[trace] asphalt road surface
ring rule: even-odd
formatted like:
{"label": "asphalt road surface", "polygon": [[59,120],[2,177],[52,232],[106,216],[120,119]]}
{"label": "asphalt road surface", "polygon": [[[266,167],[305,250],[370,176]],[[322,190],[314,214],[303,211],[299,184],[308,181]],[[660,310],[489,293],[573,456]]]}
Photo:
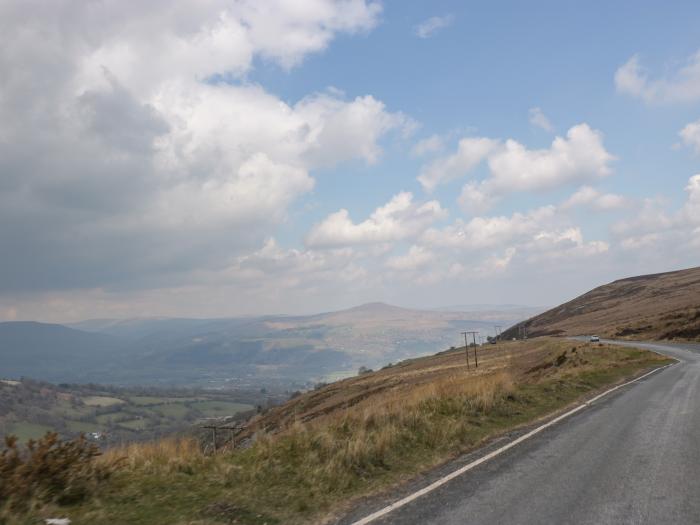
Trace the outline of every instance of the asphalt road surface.
{"label": "asphalt road surface", "polygon": [[[680,362],[621,389],[435,490],[376,520],[372,524],[437,524],[444,525],[489,524],[700,524],[700,345],[652,344],[636,344],[677,358]],[[381,508],[379,502],[356,510],[341,523],[350,523]]]}

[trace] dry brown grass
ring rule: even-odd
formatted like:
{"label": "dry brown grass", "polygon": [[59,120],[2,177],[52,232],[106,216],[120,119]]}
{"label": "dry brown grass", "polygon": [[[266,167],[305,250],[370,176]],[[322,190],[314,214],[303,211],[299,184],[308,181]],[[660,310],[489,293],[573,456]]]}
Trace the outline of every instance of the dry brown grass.
{"label": "dry brown grass", "polygon": [[172,471],[187,465],[203,461],[205,457],[199,442],[194,437],[172,437],[149,442],[132,443],[113,447],[104,452],[98,460],[103,464],[119,464],[122,468],[150,470],[165,469]]}
{"label": "dry brown grass", "polygon": [[[551,335],[576,335],[597,334],[601,336],[641,340],[654,339],[700,340],[700,267],[680,271],[634,277],[620,280],[598,287],[579,297],[521,323],[526,326],[528,334],[532,336]],[[519,332],[519,324],[504,333],[505,337],[516,337]]]}
{"label": "dry brown grass", "polygon": [[558,343],[551,341],[510,342],[478,348],[479,367],[475,369],[473,349],[470,349],[470,368],[466,366],[464,348],[454,350],[423,358],[408,361],[368,374],[340,381],[298,397],[281,406],[253,419],[246,430],[238,436],[238,442],[260,434],[276,433],[298,422],[307,423],[317,420],[325,421],[327,417],[340,413],[347,415],[366,408],[375,410],[388,403],[404,402],[409,399],[418,399],[430,392],[447,389],[447,385],[465,389],[465,394],[470,389],[479,389],[493,381],[493,377],[505,377],[495,373],[504,371],[513,381],[526,370],[546,357]]}

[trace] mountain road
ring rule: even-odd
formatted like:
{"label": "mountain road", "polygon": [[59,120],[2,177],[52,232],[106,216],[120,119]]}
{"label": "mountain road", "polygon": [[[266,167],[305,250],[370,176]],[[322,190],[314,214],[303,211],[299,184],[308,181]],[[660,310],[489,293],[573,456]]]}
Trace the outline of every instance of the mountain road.
{"label": "mountain road", "polygon": [[[434,489],[372,520],[372,524],[393,525],[424,524],[447,525],[485,524],[700,524],[700,486],[697,482],[700,471],[700,345],[661,343],[623,343],[613,342],[647,348],[676,358],[679,362],[600,398],[588,406]],[[369,523],[365,517],[386,508],[388,501],[358,508],[339,523]]]}

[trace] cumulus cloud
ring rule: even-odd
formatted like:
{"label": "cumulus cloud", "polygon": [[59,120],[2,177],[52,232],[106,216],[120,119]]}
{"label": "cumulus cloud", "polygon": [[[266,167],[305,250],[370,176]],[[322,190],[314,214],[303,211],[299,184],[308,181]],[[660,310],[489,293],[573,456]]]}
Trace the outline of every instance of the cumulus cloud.
{"label": "cumulus cloud", "polygon": [[466,215],[479,215],[488,211],[494,204],[496,197],[488,192],[482,185],[476,182],[469,182],[463,186],[458,199],[458,203]]}
{"label": "cumulus cloud", "polygon": [[687,195],[687,200],[681,212],[683,219],[693,226],[699,224],[700,224],[700,174],[696,174],[690,178],[685,188]]}
{"label": "cumulus cloud", "polygon": [[391,269],[401,271],[411,271],[426,267],[428,265],[434,262],[436,256],[429,250],[422,246],[412,245],[406,254],[392,257],[385,262],[386,266]]}
{"label": "cumulus cloud", "polygon": [[467,174],[485,159],[488,165],[489,176],[480,182],[470,181],[463,188],[459,201],[465,211],[478,214],[484,212],[501,196],[512,192],[546,190],[574,183],[595,181],[613,174],[610,165],[615,157],[606,150],[603,144],[602,134],[584,123],[571,127],[565,137],[556,136],[548,149],[533,150],[512,139],[503,142],[486,138],[466,138],[461,140],[455,153],[435,160],[423,168],[418,179],[428,192],[440,184]]}
{"label": "cumulus cloud", "polygon": [[682,141],[686,146],[693,148],[695,152],[700,154],[700,120],[687,124],[679,133]]}
{"label": "cumulus cloud", "polygon": [[[644,255],[656,254],[660,257],[672,257],[684,254],[694,256],[700,244],[700,174],[690,177],[685,187],[686,200],[683,206],[674,212],[668,212],[664,206],[664,202],[657,199],[645,199],[633,217],[619,221],[612,226],[611,230],[616,239],[625,250],[644,250]],[[649,251],[650,246],[655,249]]]}
{"label": "cumulus cloud", "polygon": [[413,195],[408,192],[400,192],[384,205],[378,208],[363,222],[355,223],[351,220],[348,210],[342,209],[330,215],[320,223],[314,226],[306,237],[306,244],[310,247],[330,247],[382,243],[403,240],[413,238],[419,235],[435,222],[445,218],[447,214],[437,201],[433,200],[421,204],[413,202]]}
{"label": "cumulus cloud", "polygon": [[[351,281],[361,278],[365,275],[365,270],[357,262],[356,253],[351,249],[322,250],[322,251],[281,247],[274,238],[268,238],[260,250],[238,257],[235,262],[224,270],[228,281],[235,280],[246,286],[254,288],[274,286],[284,288],[315,287],[331,279]],[[217,275],[217,281],[222,280]]]}
{"label": "cumulus cloud", "polygon": [[376,163],[381,152],[378,142],[383,135],[394,129],[409,130],[413,124],[411,119],[400,113],[389,113],[383,103],[370,96],[358,97],[350,103],[330,95],[316,95],[303,100],[295,106],[295,110],[305,119],[309,128],[305,138],[309,145],[308,157],[315,166],[326,166],[354,158],[361,158],[370,163]]}
{"label": "cumulus cloud", "polygon": [[427,245],[464,250],[490,248],[507,245],[517,239],[533,235],[542,229],[546,223],[555,218],[556,210],[555,206],[546,206],[527,213],[516,212],[510,216],[475,217],[468,221],[459,218],[452,224],[440,229],[432,228],[426,231],[422,238]]}
{"label": "cumulus cloud", "polygon": [[451,25],[454,20],[454,16],[450,14],[442,16],[434,16],[427,19],[417,26],[415,32],[419,38],[426,39],[434,35],[441,30]]}
{"label": "cumulus cloud", "polygon": [[[586,240],[581,227],[570,222],[570,218],[557,207],[550,205],[524,212],[516,212],[510,215],[479,216],[468,220],[459,218],[447,226],[429,228],[419,239],[411,251],[417,256],[428,252],[432,258],[428,269],[419,271],[426,274],[423,280],[435,284],[442,281],[449,282],[453,280],[473,280],[495,275],[514,274],[522,275],[543,264],[555,261],[559,264],[564,262],[573,267],[590,258],[602,256],[610,250],[610,244],[603,240]],[[398,259],[407,265],[410,259],[407,254],[406,259]],[[412,282],[419,276],[412,274]]]}
{"label": "cumulus cloud", "polygon": [[412,155],[418,157],[427,155],[437,153],[443,150],[445,146],[442,137],[434,134],[427,138],[419,141],[414,146],[411,151]]}
{"label": "cumulus cloud", "polygon": [[511,139],[507,141],[504,146],[488,158],[491,175],[486,187],[496,192],[521,191],[548,189],[570,183],[604,178],[612,173],[609,165],[614,158],[603,146],[601,133],[592,129],[586,124],[581,124],[571,127],[565,137],[555,137],[549,149],[531,150]]}
{"label": "cumulus cloud", "polygon": [[639,98],[648,103],[658,103],[691,102],[700,100],[700,50],[686,60],[685,64],[678,68],[666,77],[652,78],[649,73],[641,64],[638,55],[633,56],[616,71],[614,79],[618,92]]}
{"label": "cumulus cloud", "polygon": [[579,206],[586,206],[594,209],[603,211],[620,209],[628,205],[628,200],[624,197],[620,195],[611,193],[605,194],[590,186],[582,186],[561,205],[563,209],[567,209]]}
{"label": "cumulus cloud", "polygon": [[542,231],[535,235],[529,245],[529,259],[531,262],[543,260],[553,260],[571,257],[587,257],[597,255],[609,251],[609,243],[597,240],[585,242],[583,236],[581,229],[578,227],[571,227],[566,229],[557,231]]}
{"label": "cumulus cloud", "polygon": [[534,107],[529,109],[529,120],[531,124],[544,130],[550,132],[550,133],[554,131],[554,126],[548,118],[539,107]]}
{"label": "cumulus cloud", "polygon": [[249,252],[285,217],[289,205],[314,187],[313,170],[353,159],[374,163],[381,157],[380,140],[391,131],[412,126],[409,117],[388,111],[382,102],[369,95],[348,99],[336,92],[311,94],[291,105],[245,79],[256,58],[290,69],[310,54],[324,50],[337,34],[369,31],[377,24],[381,10],[379,3],[361,0],[316,0],[305,2],[228,2],[223,0],[129,3],[100,2],[86,8],[61,0],[49,4],[3,3],[0,7],[0,152],[0,239],[5,255],[0,262],[0,289],[17,291],[101,287],[106,289],[168,286],[189,281],[199,271],[221,269],[233,258]]}
{"label": "cumulus cloud", "polygon": [[441,184],[462,176],[469,172],[485,159],[488,155],[498,147],[498,141],[486,138],[464,138],[459,141],[457,150],[454,154],[436,160],[423,168],[418,179],[426,191],[431,191]]}

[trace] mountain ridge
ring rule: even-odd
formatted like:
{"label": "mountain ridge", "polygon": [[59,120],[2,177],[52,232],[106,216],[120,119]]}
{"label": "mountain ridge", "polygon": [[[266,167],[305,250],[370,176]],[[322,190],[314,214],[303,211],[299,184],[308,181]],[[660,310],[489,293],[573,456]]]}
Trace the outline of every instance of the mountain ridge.
{"label": "mountain ridge", "polygon": [[640,339],[639,338],[693,340],[700,340],[700,267],[622,278],[595,288],[565,303],[515,325],[502,333],[505,338],[520,337],[525,333],[529,336],[552,335],[569,336],[595,334],[608,337]]}

